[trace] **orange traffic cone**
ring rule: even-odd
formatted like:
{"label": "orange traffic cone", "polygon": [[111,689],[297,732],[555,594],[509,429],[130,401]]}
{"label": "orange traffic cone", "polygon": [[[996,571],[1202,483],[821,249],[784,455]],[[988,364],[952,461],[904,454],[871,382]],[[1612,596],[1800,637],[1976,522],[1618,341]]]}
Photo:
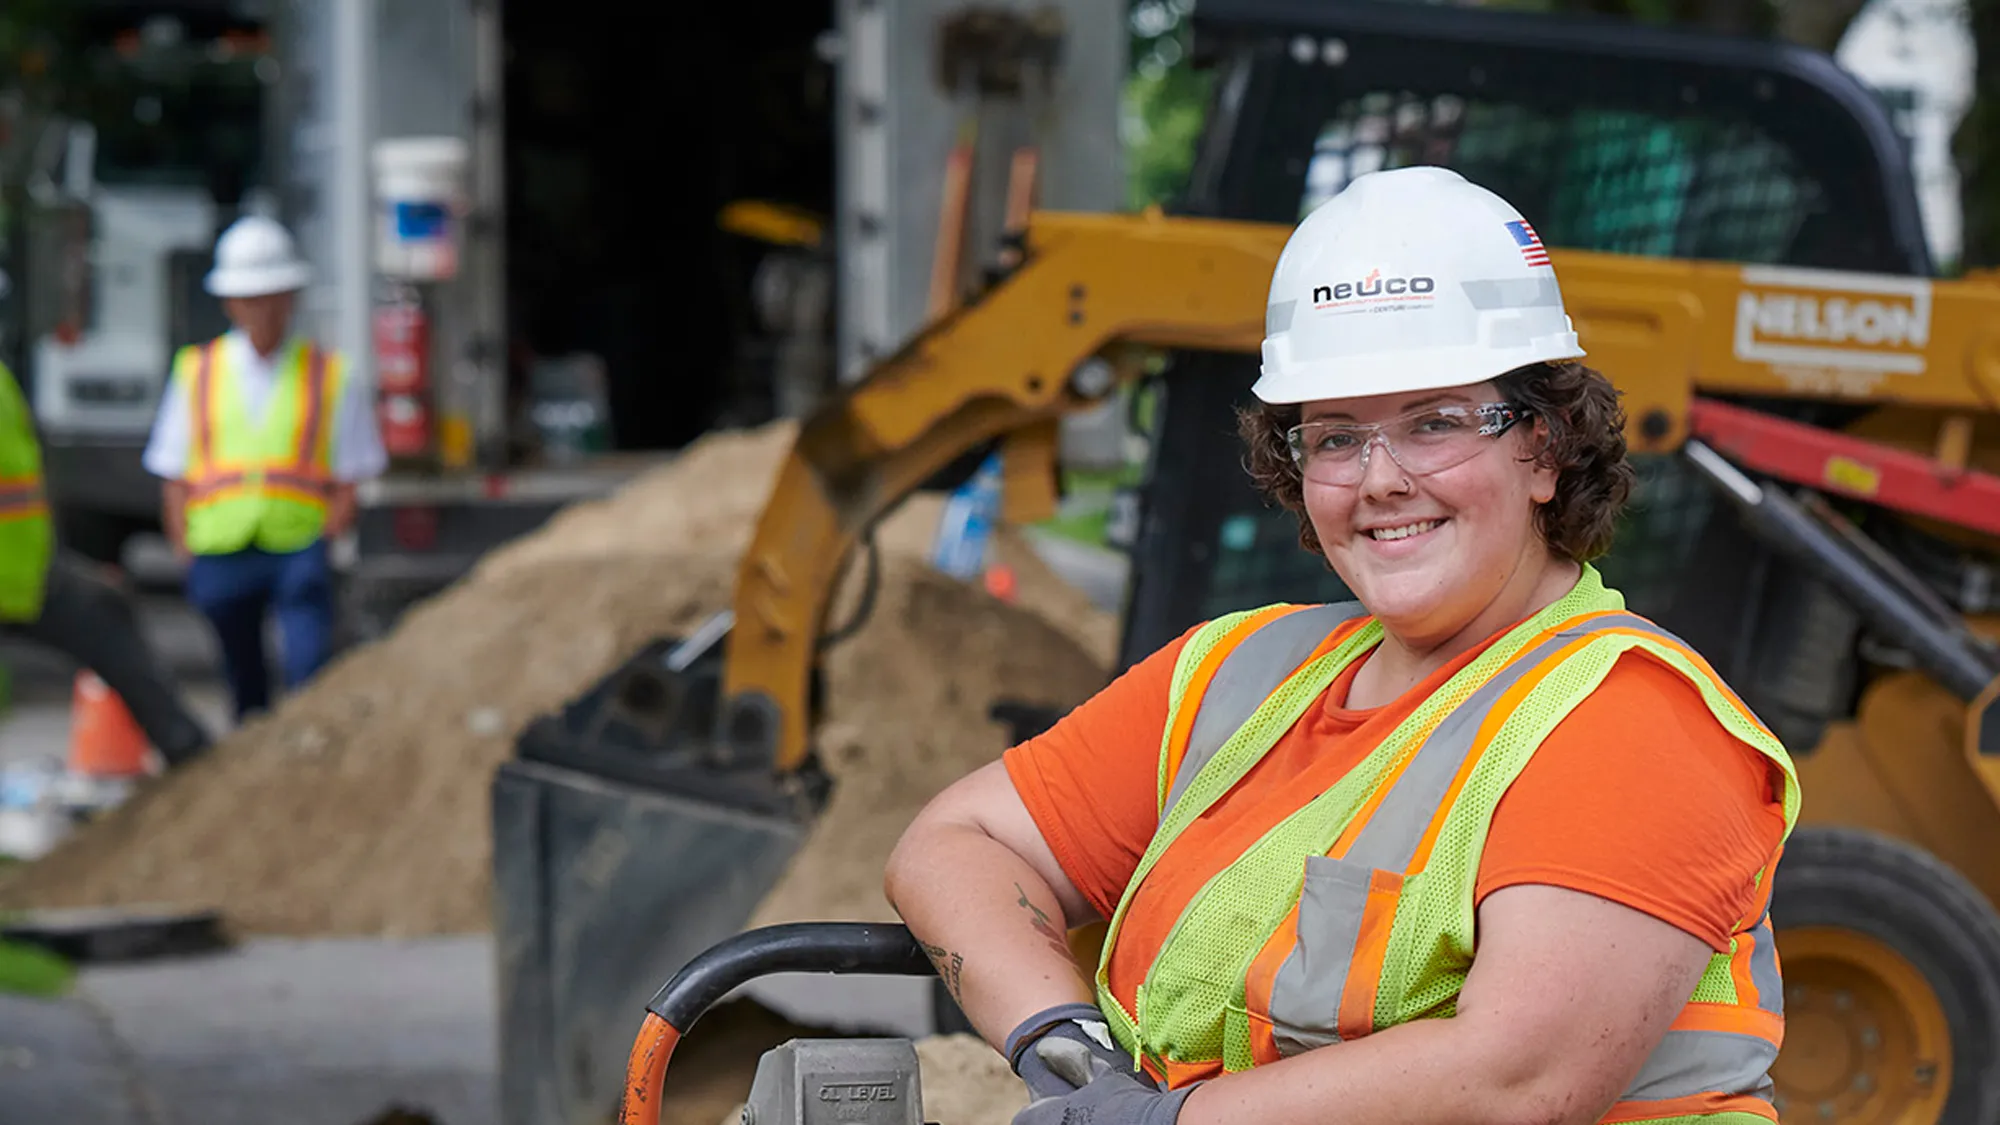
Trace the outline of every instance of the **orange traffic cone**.
{"label": "orange traffic cone", "polygon": [[67,768],[74,774],[100,778],[134,777],[146,773],[150,743],[121,698],[95,673],[86,669],[78,672],[73,685],[72,725]]}
{"label": "orange traffic cone", "polygon": [[984,585],[988,593],[1003,602],[1014,603],[1018,596],[1018,580],[1013,568],[1005,564],[996,563],[989,567],[983,575]]}

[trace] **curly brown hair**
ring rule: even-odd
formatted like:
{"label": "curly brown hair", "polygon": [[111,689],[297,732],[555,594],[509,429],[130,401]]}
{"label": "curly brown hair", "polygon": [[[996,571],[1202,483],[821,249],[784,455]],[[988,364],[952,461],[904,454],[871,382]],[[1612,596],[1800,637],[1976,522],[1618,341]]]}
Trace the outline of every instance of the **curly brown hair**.
{"label": "curly brown hair", "polygon": [[[1578,562],[1593,560],[1608,551],[1636,475],[1626,457],[1625,418],[1615,387],[1599,372],[1573,360],[1519,367],[1494,379],[1502,398],[1543,421],[1548,439],[1532,460],[1559,473],[1554,497],[1536,510],[1537,529],[1553,554]],[[1300,406],[1261,404],[1238,411],[1238,429],[1247,447],[1245,466],[1258,490],[1298,518],[1300,545],[1317,555],[1324,552],[1304,506],[1302,482],[1286,441],[1286,432],[1300,420]]]}

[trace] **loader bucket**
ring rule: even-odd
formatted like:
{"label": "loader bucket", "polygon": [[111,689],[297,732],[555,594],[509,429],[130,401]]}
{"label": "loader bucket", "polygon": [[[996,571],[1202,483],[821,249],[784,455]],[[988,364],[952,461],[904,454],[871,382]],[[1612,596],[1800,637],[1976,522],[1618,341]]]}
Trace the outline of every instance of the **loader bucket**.
{"label": "loader bucket", "polygon": [[500,1121],[505,1125],[564,1125],[611,1120],[619,1105],[635,1020],[659,986],[704,950],[740,932],[787,867],[828,797],[830,782],[815,764],[781,776],[766,768],[726,768],[711,739],[720,679],[720,644],[687,661],[681,637],[654,641],[563,709],[523,731],[513,758],[497,770],[491,793],[499,1036]]}

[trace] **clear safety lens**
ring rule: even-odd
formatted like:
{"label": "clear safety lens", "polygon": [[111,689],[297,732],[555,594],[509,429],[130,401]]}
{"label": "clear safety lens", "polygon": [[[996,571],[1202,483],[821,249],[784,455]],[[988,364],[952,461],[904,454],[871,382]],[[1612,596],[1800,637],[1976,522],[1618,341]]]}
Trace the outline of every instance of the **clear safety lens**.
{"label": "clear safety lens", "polygon": [[1425,408],[1379,422],[1363,423],[1335,420],[1314,420],[1294,426],[1285,434],[1294,461],[1305,478],[1319,484],[1341,486],[1357,485],[1366,473],[1370,451],[1379,441],[1404,471],[1418,477],[1460,465],[1486,448],[1491,441],[1526,416],[1526,412],[1506,402],[1477,405],[1443,405]]}

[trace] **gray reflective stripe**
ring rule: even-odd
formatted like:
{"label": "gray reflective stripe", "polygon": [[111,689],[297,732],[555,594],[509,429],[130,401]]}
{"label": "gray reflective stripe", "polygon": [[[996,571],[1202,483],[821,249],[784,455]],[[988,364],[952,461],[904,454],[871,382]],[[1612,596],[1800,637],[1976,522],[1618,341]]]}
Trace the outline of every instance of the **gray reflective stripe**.
{"label": "gray reflective stripe", "polygon": [[1540,278],[1483,279],[1462,282],[1463,291],[1474,308],[1481,311],[1561,306],[1561,299],[1557,281],[1554,277]]}
{"label": "gray reflective stripe", "polygon": [[1781,977],[1767,908],[1765,915],[1749,933],[1753,944],[1750,962],[1752,982],[1758,993],[1758,1006],[1765,1011],[1782,1016],[1784,1009]]}
{"label": "gray reflective stripe", "polygon": [[1366,613],[1357,601],[1311,607],[1281,616],[1256,629],[1225,657],[1199,701],[1187,744],[1162,810],[1171,809],[1186,788],[1228,740],[1299,667],[1339,624]]}
{"label": "gray reflective stripe", "polygon": [[[1270,1005],[1274,1042],[1289,1053],[1338,1040],[1337,1019],[1360,931],[1371,871],[1379,868],[1406,873],[1428,827],[1440,811],[1452,783],[1472,751],[1480,729],[1498,699],[1528,673],[1566,645],[1600,630],[1618,627],[1665,633],[1642,618],[1613,613],[1561,631],[1505,664],[1434,727],[1341,858],[1309,857],[1298,917],[1298,940],[1274,977]],[[1312,885],[1323,880],[1337,889],[1315,897]]]}
{"label": "gray reflective stripe", "polygon": [[1300,927],[1304,930],[1308,919],[1339,920],[1321,929],[1313,942],[1300,941],[1288,955],[1273,983],[1271,1006],[1273,1041],[1283,1055],[1292,1055],[1338,1041],[1337,1022],[1343,991],[1358,943],[1362,919],[1370,887],[1370,869],[1323,856],[1308,858],[1299,911]]}
{"label": "gray reflective stripe", "polygon": [[1653,1101],[1689,1097],[1710,1092],[1732,1095],[1764,1096],[1769,1087],[1768,1071],[1779,1055],[1779,1048],[1767,1039],[1754,1035],[1715,1031],[1670,1031],[1648,1057],[1638,1076],[1621,1096],[1620,1101]]}

